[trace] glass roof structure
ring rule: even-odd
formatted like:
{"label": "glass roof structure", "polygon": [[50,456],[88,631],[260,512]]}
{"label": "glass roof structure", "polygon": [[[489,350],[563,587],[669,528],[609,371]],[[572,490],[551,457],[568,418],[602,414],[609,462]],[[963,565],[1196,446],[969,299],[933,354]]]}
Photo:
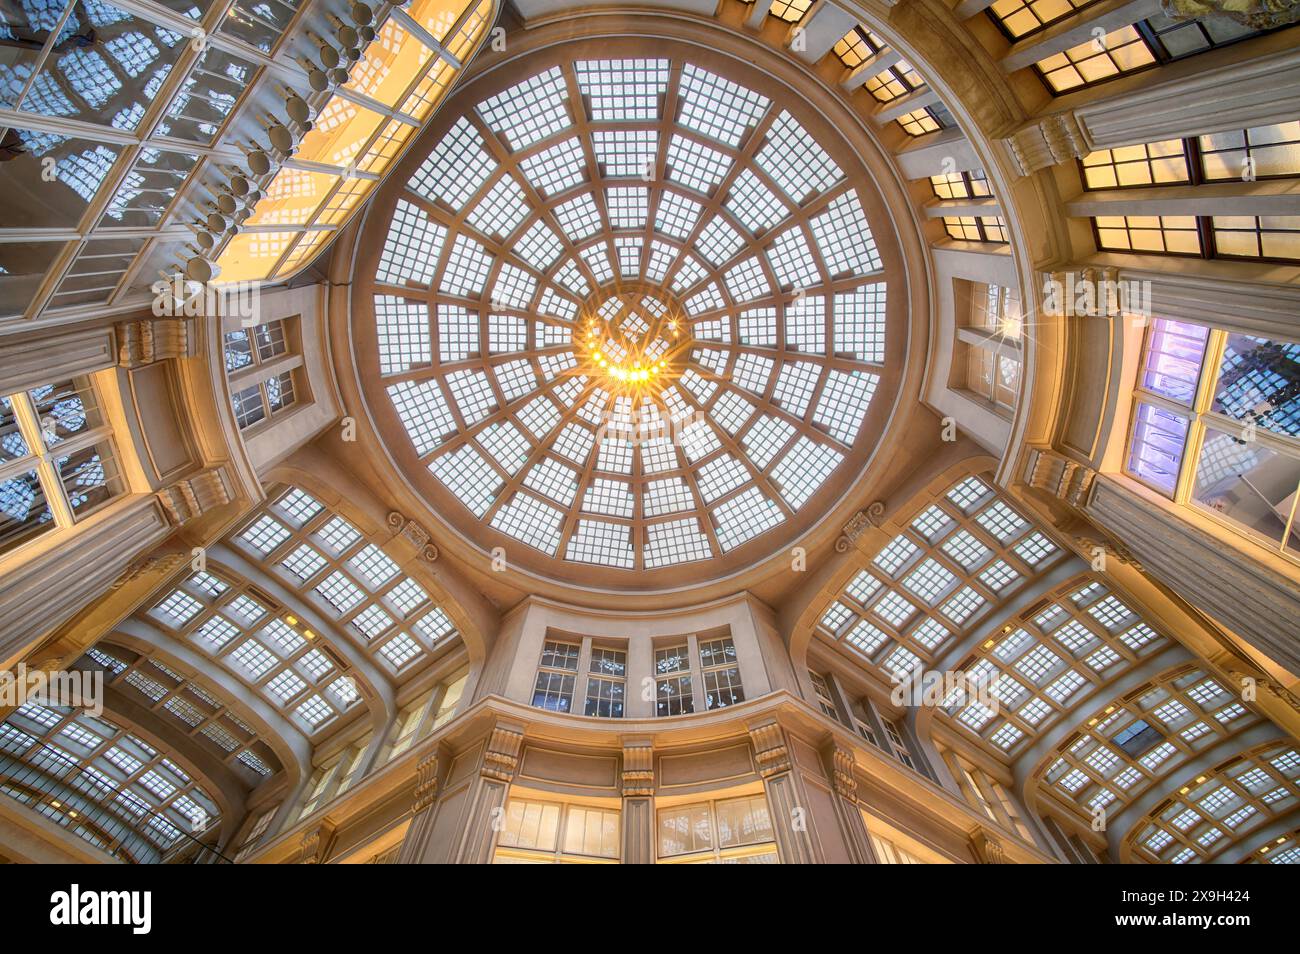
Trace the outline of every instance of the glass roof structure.
{"label": "glass roof structure", "polygon": [[[484,36],[495,11],[494,0],[417,0],[405,9],[374,3],[376,35],[339,85],[313,92],[308,66],[324,55],[311,37],[334,30],[319,0],[131,0],[116,6],[102,0],[19,0],[0,11],[0,180],[6,196],[6,215],[0,231],[0,319],[95,306],[134,305],[154,297],[154,284],[177,273],[200,250],[197,232],[219,208],[239,227],[220,234],[207,254],[222,270],[221,281],[285,280],[310,263],[356,211],[441,100]],[[267,122],[286,123],[287,90],[305,99],[313,116],[295,148],[261,176],[252,171],[247,152],[273,149]],[[252,183],[245,201],[227,188],[236,170]]]}
{"label": "glass roof structure", "polygon": [[773,548],[814,498],[824,514],[830,487],[845,490],[877,438],[883,412],[869,418],[886,363],[887,281],[859,190],[863,172],[845,167],[851,153],[820,139],[796,117],[795,99],[781,101],[683,57],[560,60],[489,96],[467,92],[391,206],[367,301],[373,308],[373,357],[358,358],[373,404],[393,416],[442,495],[440,511],[473,527],[469,535],[579,565],[642,572],[722,558],[759,539]]}

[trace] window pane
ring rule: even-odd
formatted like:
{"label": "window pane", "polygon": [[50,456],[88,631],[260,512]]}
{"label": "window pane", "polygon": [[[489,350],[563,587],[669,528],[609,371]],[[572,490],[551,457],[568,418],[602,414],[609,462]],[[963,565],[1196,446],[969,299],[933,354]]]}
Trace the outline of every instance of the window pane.
{"label": "window pane", "polygon": [[29,392],[41,425],[42,435],[47,445],[52,447],[83,431],[91,429],[99,425],[101,421],[93,389],[88,378],[83,377],[77,378],[35,388]]}
{"label": "window pane", "polygon": [[765,797],[755,796],[717,802],[718,838],[720,848],[734,847],[768,841],[774,837]]}
{"label": "window pane", "polygon": [[[1265,447],[1257,441],[1243,440],[1240,436],[1209,428],[1203,442],[1197,470],[1194,501],[1253,532],[1280,543],[1295,502],[1297,487],[1300,483],[1300,461]],[[1288,545],[1296,546],[1296,534],[1294,529]]]}
{"label": "window pane", "polygon": [[1293,437],[1300,436],[1300,344],[1274,341],[1238,334],[1228,335],[1212,409],[1237,420],[1253,422],[1266,430]]}
{"label": "window pane", "polygon": [[661,810],[659,814],[659,857],[666,857],[704,850],[710,850],[713,846],[713,832],[707,803]]}
{"label": "window pane", "polygon": [[1149,335],[1141,382],[1142,387],[1189,406],[1194,397],[1208,334],[1206,327],[1164,319],[1156,319]]}
{"label": "window pane", "polygon": [[1138,402],[1128,465],[1130,472],[1172,495],[1176,482],[1185,447],[1189,424],[1187,419],[1155,405]]}
{"label": "window pane", "polygon": [[0,461],[16,460],[27,455],[30,451],[20,431],[10,398],[0,396]]}
{"label": "window pane", "polygon": [[13,475],[0,481],[0,553],[9,550],[23,543],[54,525],[50,509],[36,472],[34,470]]}
{"label": "window pane", "polygon": [[65,493],[74,513],[78,514],[92,509],[112,497],[121,488],[110,445],[103,443],[79,450],[71,454],[58,458],[56,462]]}

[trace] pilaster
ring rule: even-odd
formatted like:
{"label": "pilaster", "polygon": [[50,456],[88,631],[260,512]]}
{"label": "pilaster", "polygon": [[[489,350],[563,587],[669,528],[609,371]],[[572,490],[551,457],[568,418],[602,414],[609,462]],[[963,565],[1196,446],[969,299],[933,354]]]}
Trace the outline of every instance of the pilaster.
{"label": "pilaster", "polygon": [[654,792],[655,788],[654,752],[651,740],[624,740],[622,755],[622,864],[653,864],[655,860]]}
{"label": "pilaster", "polygon": [[814,864],[822,862],[821,852],[808,829],[810,815],[801,780],[794,768],[786,730],[774,719],[747,726],[759,774],[763,781],[770,817],[783,864]]}
{"label": "pilaster", "polygon": [[857,784],[855,774],[855,760],[852,750],[832,739],[822,752],[834,794],[833,802],[845,844],[854,864],[878,864],[857,800]]}
{"label": "pilaster", "polygon": [[491,862],[498,834],[503,825],[505,805],[510,786],[517,771],[524,738],[522,726],[499,722],[486,737],[480,759],[478,776],[472,784],[464,819],[464,826],[453,862],[460,864],[486,864]]}

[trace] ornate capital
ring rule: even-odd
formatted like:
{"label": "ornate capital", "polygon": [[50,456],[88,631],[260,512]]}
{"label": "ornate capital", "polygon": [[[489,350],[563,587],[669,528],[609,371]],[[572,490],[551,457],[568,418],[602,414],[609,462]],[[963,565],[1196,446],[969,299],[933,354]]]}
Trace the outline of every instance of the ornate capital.
{"label": "ornate capital", "polygon": [[886,506],[882,501],[877,500],[873,502],[866,508],[857,512],[843,527],[841,536],[836,540],[835,547],[836,552],[843,553],[848,552],[871,527],[879,527],[883,523]]}
{"label": "ornate capital", "polygon": [[1026,467],[1026,482],[1032,487],[1050,494],[1074,509],[1082,509],[1096,473],[1093,469],[1069,459],[1049,448],[1031,448]]}
{"label": "ornate capital", "polygon": [[127,368],[141,367],[163,359],[184,357],[191,353],[191,323],[183,318],[151,318],[116,324],[116,331],[118,346],[118,364]]}
{"label": "ornate capital", "polygon": [[499,726],[494,728],[487,742],[480,771],[482,776],[508,783],[512,781],[517,770],[519,757],[524,737],[523,732]]}
{"label": "ornate capital", "polygon": [[304,832],[300,844],[299,864],[321,864],[325,862],[333,842],[336,829],[334,824],[328,820],[323,820],[319,824]]}
{"label": "ornate capital", "polygon": [[996,838],[983,828],[977,828],[971,836],[971,844],[976,857],[981,864],[1007,864],[1008,862],[1002,845]]}
{"label": "ornate capital", "polygon": [[646,797],[653,796],[655,788],[654,763],[654,752],[652,744],[648,742],[624,743],[622,751],[622,771],[621,776],[623,797]]}
{"label": "ornate capital", "polygon": [[417,766],[417,781],[415,786],[412,813],[417,815],[433,804],[437,797],[438,787],[438,772],[439,758],[436,750],[420,760]]}
{"label": "ornate capital", "polygon": [[772,721],[748,727],[760,777],[766,780],[792,769],[792,762],[785,731],[778,722]]}
{"label": "ornate capital", "polygon": [[229,503],[232,498],[222,468],[213,468],[176,482],[159,491],[157,495],[167,514],[169,521],[174,525],[179,526],[215,508]]}
{"label": "ornate capital", "polygon": [[439,550],[431,541],[430,534],[419,524],[396,511],[392,511],[388,515],[387,520],[388,526],[415,547],[421,558],[427,562],[435,562],[439,556]]}
{"label": "ornate capital", "polygon": [[1084,157],[1092,150],[1072,110],[1044,117],[1022,128],[1003,141],[1020,174],[1026,176],[1041,169],[1076,158]]}

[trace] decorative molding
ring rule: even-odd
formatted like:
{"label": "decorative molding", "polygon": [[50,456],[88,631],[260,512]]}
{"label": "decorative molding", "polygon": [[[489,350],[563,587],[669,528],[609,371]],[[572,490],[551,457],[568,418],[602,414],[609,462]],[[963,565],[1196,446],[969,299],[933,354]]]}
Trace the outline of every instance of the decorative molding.
{"label": "decorative molding", "polygon": [[877,500],[869,504],[867,508],[859,511],[844,525],[841,536],[836,540],[835,549],[837,553],[845,553],[855,546],[860,538],[871,528],[879,528],[883,522],[886,506],[882,501]]}
{"label": "decorative molding", "polygon": [[652,744],[648,742],[624,743],[622,751],[622,765],[621,780],[623,797],[652,797],[655,791],[654,752]]}
{"label": "decorative molding", "polygon": [[1005,864],[1009,863],[1000,841],[986,830],[978,827],[970,836],[971,845],[979,864]]}
{"label": "decorative molding", "polygon": [[1116,541],[1116,553],[1123,559],[1127,550],[1137,566],[1260,652],[1290,672],[1300,671],[1300,646],[1296,642],[1294,621],[1300,617],[1300,589],[1293,580],[1266,565],[1244,548],[1253,544],[1226,540],[1193,523],[1197,516],[1189,510],[1184,514],[1151,500],[1111,475],[1101,475],[1095,480],[1083,512],[1087,518]]}
{"label": "decorative molding", "polygon": [[297,864],[322,864],[326,861],[336,833],[336,827],[330,820],[326,819],[304,832],[300,845],[300,855]]}
{"label": "decorative molding", "polygon": [[1031,447],[1026,462],[1026,482],[1030,487],[1043,491],[1075,509],[1081,509],[1097,472],[1089,467],[1069,459],[1049,448]]}
{"label": "decorative molding", "polygon": [[110,583],[109,589],[116,591],[133,582],[145,574],[155,572],[162,576],[167,576],[182,566],[189,558],[182,552],[170,552],[162,554],[151,554],[136,561],[132,564]]}
{"label": "decorative molding", "polygon": [[1181,138],[1293,120],[1300,105],[1300,47],[1293,45],[1264,56],[1236,59],[1230,56],[1216,68],[1204,68],[1160,82],[1139,85],[1125,92],[1081,104],[1075,112],[1080,125],[1094,149]]}
{"label": "decorative molding", "polygon": [[430,535],[420,524],[406,517],[398,511],[391,511],[387,517],[388,526],[395,532],[399,534],[415,547],[424,561],[433,562],[439,558],[439,551],[436,545],[432,543]]}
{"label": "decorative molding", "polygon": [[836,743],[832,743],[830,754],[832,787],[837,795],[851,802],[856,803],[857,795],[857,785],[855,773],[855,760],[851,750]]}
{"label": "decorative molding", "polygon": [[1020,175],[1025,177],[1043,168],[1086,156],[1092,149],[1072,110],[1044,117],[1012,134],[1009,138],[1002,140]]}
{"label": "decorative molding", "polygon": [[524,737],[522,731],[498,726],[493,728],[485,747],[480,774],[485,777],[507,783],[512,781],[517,770]]}
{"label": "decorative molding", "polygon": [[439,757],[436,750],[420,760],[417,766],[417,781],[415,786],[412,813],[418,814],[428,808],[436,801],[438,792],[438,773]]}
{"label": "decorative molding", "polygon": [[1265,674],[1256,670],[1247,671],[1237,668],[1227,668],[1227,674],[1237,683],[1239,688],[1244,688],[1247,679],[1253,680],[1257,688],[1273,697],[1296,712],[1300,713],[1300,698]]}
{"label": "decorative molding", "polygon": [[760,777],[766,780],[792,770],[792,760],[784,730],[778,722],[771,721],[748,727]]}
{"label": "decorative molding", "polygon": [[164,359],[184,357],[193,353],[190,349],[193,342],[190,322],[183,318],[150,318],[116,324],[118,347],[118,365],[130,369],[141,367]]}
{"label": "decorative molding", "polygon": [[165,510],[169,520],[174,526],[179,526],[216,508],[230,503],[233,498],[223,468],[212,468],[176,482],[157,492],[158,498]]}

